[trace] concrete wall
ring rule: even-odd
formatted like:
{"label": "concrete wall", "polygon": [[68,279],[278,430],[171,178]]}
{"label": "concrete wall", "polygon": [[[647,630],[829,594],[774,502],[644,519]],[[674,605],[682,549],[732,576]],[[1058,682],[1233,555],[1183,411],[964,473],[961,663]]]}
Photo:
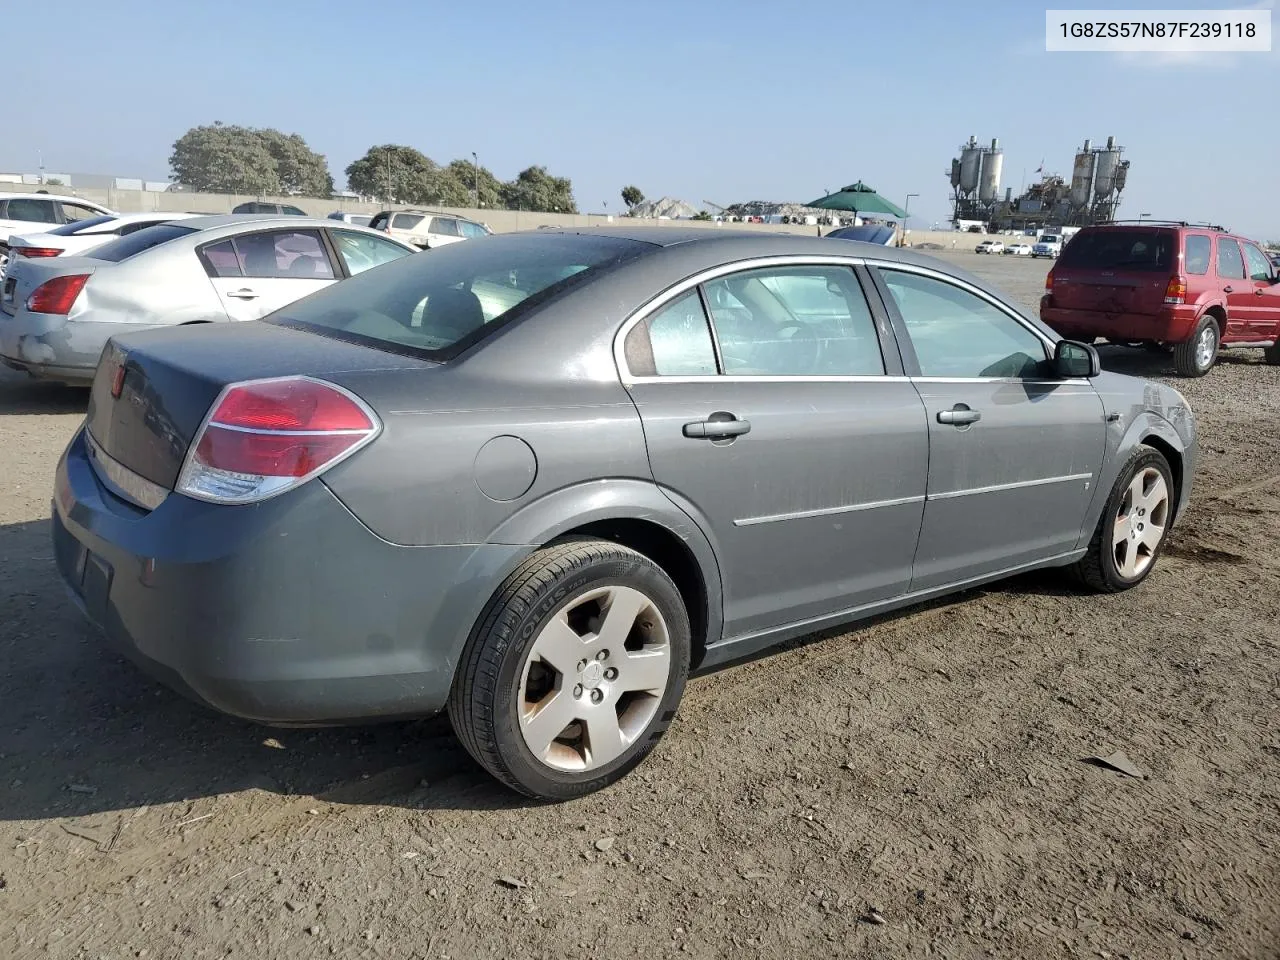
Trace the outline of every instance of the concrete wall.
{"label": "concrete wall", "polygon": [[[276,198],[240,195],[88,188],[84,189],[34,184],[3,184],[0,189],[11,192],[34,192],[42,188],[52,194],[75,195],[122,213],[162,211],[225,214],[241,203],[257,200],[292,204],[312,215],[323,217],[335,211],[370,214],[386,209],[387,205],[334,198],[329,200],[298,197]],[[557,214],[485,209],[481,210],[435,207],[442,212],[452,213],[483,222],[497,233],[533,229],[545,225],[572,227],[598,226],[610,222],[622,222],[643,227],[676,225],[712,229],[744,229],[766,233],[789,233],[813,236],[819,231],[816,226],[769,224],[724,224],[708,221],[633,219],[597,214]],[[977,235],[914,230],[907,237],[909,245],[932,241],[950,249],[953,240],[957,249],[971,248],[980,239]],[[391,205],[400,209],[406,205]]]}

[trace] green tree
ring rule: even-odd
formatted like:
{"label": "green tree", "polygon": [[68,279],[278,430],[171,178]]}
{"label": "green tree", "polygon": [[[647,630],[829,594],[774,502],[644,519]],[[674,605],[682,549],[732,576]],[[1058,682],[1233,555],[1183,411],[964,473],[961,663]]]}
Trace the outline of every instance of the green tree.
{"label": "green tree", "polygon": [[332,196],[334,184],[325,157],[311,150],[299,134],[284,134],[274,129],[264,129],[259,132],[275,162],[277,176],[285,193],[326,198]]}
{"label": "green tree", "polygon": [[[472,161],[457,158],[444,169],[440,204],[447,206],[471,207],[475,202],[477,179],[477,167]],[[502,208],[502,184],[485,166],[479,166],[479,205],[487,209]]]}
{"label": "green tree", "polygon": [[200,192],[235,193],[258,195],[277,195],[281,193],[281,184],[276,168],[276,161],[259,131],[236,125],[218,124],[193,127],[174,143],[169,162],[175,179],[191,189]]}
{"label": "green tree", "polygon": [[349,189],[363,195],[376,197],[385,202],[396,202],[416,204],[438,203],[442,187],[442,177],[440,169],[431,159],[415,148],[403,145],[388,144],[369,148],[365,155],[348,166],[345,171]]}
{"label": "green tree", "polygon": [[632,184],[623,188],[621,192],[622,200],[629,210],[633,208],[644,201],[644,195],[640,189]]}
{"label": "green tree", "polygon": [[552,176],[544,166],[531,166],[523,171],[513,180],[502,185],[502,201],[508,209],[548,212],[578,213],[572,191],[571,181],[567,178]]}

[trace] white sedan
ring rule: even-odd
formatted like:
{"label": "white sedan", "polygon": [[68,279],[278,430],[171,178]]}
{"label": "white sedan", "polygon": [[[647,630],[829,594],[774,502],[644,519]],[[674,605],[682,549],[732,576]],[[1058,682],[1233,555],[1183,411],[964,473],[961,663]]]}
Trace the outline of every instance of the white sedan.
{"label": "white sedan", "polygon": [[29,232],[10,235],[7,245],[11,256],[44,257],[82,254],[117,237],[124,236],[153,225],[198,216],[190,213],[152,212],[144,213],[97,216],[65,224],[43,232]]}
{"label": "white sedan", "polygon": [[1003,255],[1027,256],[1031,255],[1032,249],[1031,245],[1026,243],[1014,243],[1005,247],[1003,251]]}
{"label": "white sedan", "polygon": [[984,240],[976,246],[975,252],[981,254],[1001,254],[1005,248],[1004,242],[997,240]]}

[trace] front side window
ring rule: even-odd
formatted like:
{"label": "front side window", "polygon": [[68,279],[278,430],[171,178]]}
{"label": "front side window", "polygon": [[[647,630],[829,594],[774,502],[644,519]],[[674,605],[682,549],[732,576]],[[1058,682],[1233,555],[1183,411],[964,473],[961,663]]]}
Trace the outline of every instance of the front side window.
{"label": "front side window", "polygon": [[1044,342],[1024,325],[986,300],[949,282],[905,271],[882,269],[881,273],[901,315],[919,364],[922,376],[945,378],[1026,378],[1042,375],[1042,365],[1047,358]]}
{"label": "front side window", "polygon": [[53,201],[33,198],[15,198],[8,201],[7,218],[13,220],[40,223],[58,223]]}
{"label": "front side window", "polygon": [[1247,268],[1250,279],[1257,281],[1266,281],[1271,279],[1273,273],[1270,263],[1258,248],[1249,243],[1243,243],[1242,247],[1247,263]]}
{"label": "front side window", "polygon": [[80,204],[65,202],[60,203],[62,209],[64,220],[68,222],[84,221],[97,217],[101,215],[100,211]]}
{"label": "front side window", "polygon": [[875,326],[858,280],[852,268],[829,266],[763,268],[719,278],[703,285],[719,344],[726,376],[882,376],[885,371]]}
{"label": "front side window", "polygon": [[1188,234],[1185,241],[1184,268],[1189,275],[1204,275],[1208,273],[1212,250],[1212,242],[1209,236],[1194,234]]}
{"label": "front side window", "polygon": [[715,352],[709,327],[697,290],[691,290],[637,324],[623,341],[628,370],[635,376],[711,376],[717,374]]}
{"label": "front side window", "polygon": [[334,230],[332,234],[339,252],[349,272],[353,276],[380,264],[408,255],[410,251],[399,245],[383,238],[367,234],[341,230]]}
{"label": "front side window", "polygon": [[1217,273],[1220,279],[1244,279],[1245,275],[1244,263],[1239,247],[1235,241],[1227,238],[1218,238]]}

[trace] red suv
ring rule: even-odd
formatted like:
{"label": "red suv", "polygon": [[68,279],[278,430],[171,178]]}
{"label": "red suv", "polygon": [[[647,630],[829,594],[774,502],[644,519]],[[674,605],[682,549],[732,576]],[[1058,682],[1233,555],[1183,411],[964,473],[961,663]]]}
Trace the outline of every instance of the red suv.
{"label": "red suv", "polygon": [[1138,224],[1110,224],[1083,228],[1067,243],[1046,279],[1040,319],[1066,338],[1090,342],[1100,337],[1112,343],[1156,346],[1171,349],[1178,374],[1201,377],[1212,367],[1220,347],[1264,347],[1267,363],[1280,364],[1280,283],[1275,265],[1257,244],[1217,227],[1145,221]]}

